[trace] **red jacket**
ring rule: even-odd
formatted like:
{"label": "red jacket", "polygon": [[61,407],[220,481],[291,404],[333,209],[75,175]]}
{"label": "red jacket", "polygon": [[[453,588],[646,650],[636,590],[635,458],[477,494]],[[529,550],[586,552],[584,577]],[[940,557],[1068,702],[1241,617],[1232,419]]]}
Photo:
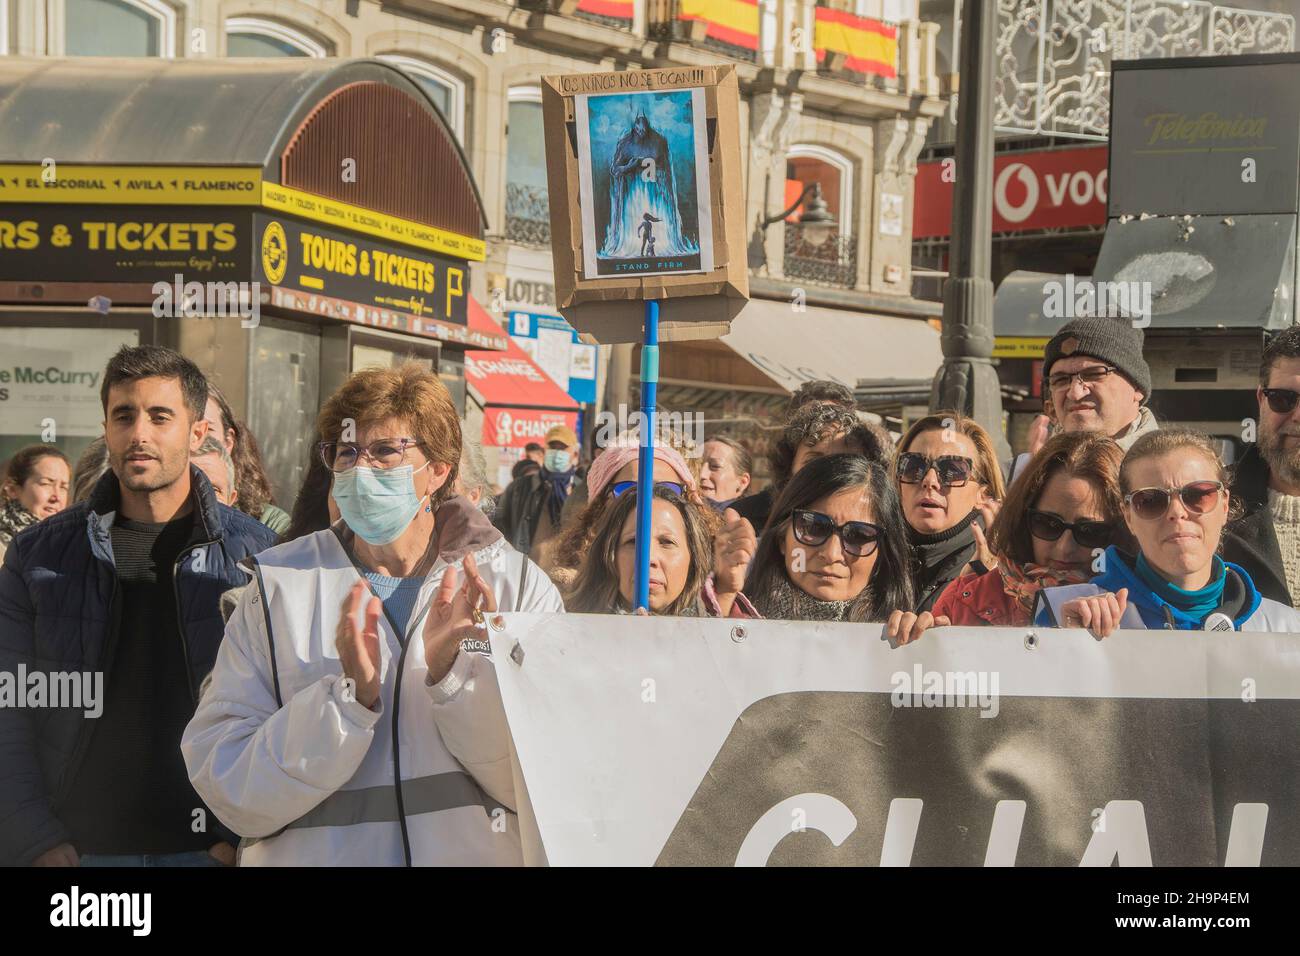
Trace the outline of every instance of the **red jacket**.
{"label": "red jacket", "polygon": [[936,617],[947,616],[953,625],[1020,626],[1030,624],[1030,614],[1010,595],[1005,592],[1001,572],[995,569],[983,574],[966,574],[952,581],[935,602],[931,613]]}

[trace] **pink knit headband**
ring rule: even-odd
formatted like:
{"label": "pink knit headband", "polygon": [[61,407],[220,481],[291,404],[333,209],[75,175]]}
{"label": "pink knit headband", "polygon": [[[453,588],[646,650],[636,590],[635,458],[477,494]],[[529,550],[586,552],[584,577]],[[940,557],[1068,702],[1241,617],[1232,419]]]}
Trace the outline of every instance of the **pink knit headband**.
{"label": "pink knit headband", "polygon": [[[619,444],[605,449],[590,467],[587,477],[588,500],[593,501],[601,495],[617,473],[628,464],[637,461],[639,457],[639,447],[635,444]],[[669,445],[656,445],[654,452],[655,459],[669,465],[688,490],[695,490],[695,481],[683,456]]]}

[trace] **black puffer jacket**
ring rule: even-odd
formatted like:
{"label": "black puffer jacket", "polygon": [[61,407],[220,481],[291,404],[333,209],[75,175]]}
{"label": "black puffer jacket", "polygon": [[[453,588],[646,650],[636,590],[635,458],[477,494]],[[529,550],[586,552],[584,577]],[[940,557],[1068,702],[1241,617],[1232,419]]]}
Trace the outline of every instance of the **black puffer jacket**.
{"label": "black puffer jacket", "polygon": [[[8,548],[0,572],[0,672],[60,672],[109,671],[121,621],[109,530],[120,500],[117,477],[110,471],[102,478],[89,499],[20,533]],[[58,817],[58,808],[75,776],[94,723],[78,708],[21,709],[4,707],[0,711],[0,865],[23,865],[70,838]],[[213,666],[225,628],[219,606],[221,592],[247,583],[249,577],[237,566],[240,560],[276,544],[276,535],[259,521],[218,503],[206,475],[191,465],[194,530],[174,577],[192,694],[197,703],[199,686]]]}

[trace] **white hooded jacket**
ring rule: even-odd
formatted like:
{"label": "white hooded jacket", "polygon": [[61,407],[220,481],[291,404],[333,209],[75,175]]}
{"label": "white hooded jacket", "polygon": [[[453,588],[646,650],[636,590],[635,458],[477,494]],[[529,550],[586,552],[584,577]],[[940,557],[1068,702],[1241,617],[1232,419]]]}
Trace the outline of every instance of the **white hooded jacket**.
{"label": "white hooded jacket", "polygon": [[239,865],[517,865],[542,858],[534,823],[526,808],[522,840],[517,812],[526,803],[486,639],[473,652],[464,644],[446,677],[429,685],[421,631],[445,569],[471,551],[501,610],[563,612],[562,598],[544,573],[507,544],[481,513],[462,498],[452,498],[436,512],[440,555],[423,584],[406,635],[397,635],[386,615],[380,617],[381,695],[373,711],[346,694],[334,637],[345,597],[361,576],[344,545],[352,536],[342,525],[273,548],[256,556],[253,585],[245,590],[228,624],[211,680],[182,738],[182,751],[192,783],[219,819],[242,837]]}

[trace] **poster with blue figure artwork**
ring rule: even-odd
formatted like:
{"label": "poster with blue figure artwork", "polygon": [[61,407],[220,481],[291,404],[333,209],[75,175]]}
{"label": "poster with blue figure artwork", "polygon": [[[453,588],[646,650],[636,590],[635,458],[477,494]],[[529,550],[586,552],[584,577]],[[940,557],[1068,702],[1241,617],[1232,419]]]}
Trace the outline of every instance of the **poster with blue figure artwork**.
{"label": "poster with blue figure artwork", "polygon": [[703,88],[601,95],[586,94],[575,97],[584,269],[584,278],[638,277],[709,272],[713,269],[712,215]]}

